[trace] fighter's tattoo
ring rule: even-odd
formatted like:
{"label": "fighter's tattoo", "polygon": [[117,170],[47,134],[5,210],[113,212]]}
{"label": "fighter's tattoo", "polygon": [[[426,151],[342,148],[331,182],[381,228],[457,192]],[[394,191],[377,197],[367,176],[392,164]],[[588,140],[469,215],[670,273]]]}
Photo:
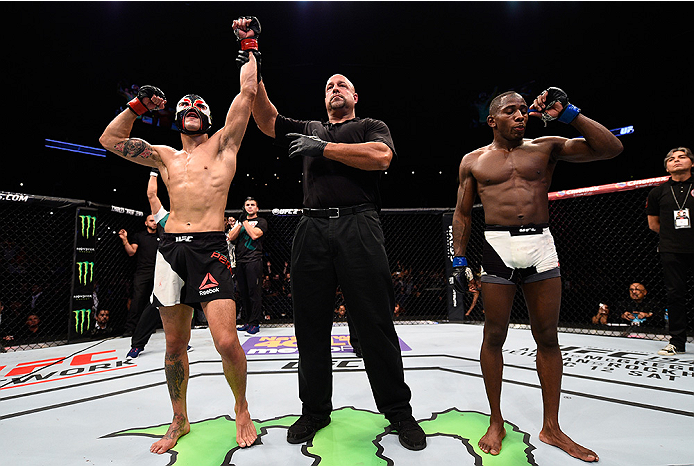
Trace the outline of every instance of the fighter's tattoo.
{"label": "fighter's tattoo", "polygon": [[183,434],[183,428],[186,422],[186,418],[181,414],[175,414],[174,419],[166,433],[163,437],[163,439],[176,439],[180,438]]}
{"label": "fighter's tattoo", "polygon": [[165,373],[169,392],[172,400],[178,400],[182,399],[182,387],[185,377],[185,372],[183,364],[178,355],[167,355],[165,357]]}
{"label": "fighter's tattoo", "polygon": [[129,139],[117,144],[115,147],[115,149],[123,153],[124,156],[129,157],[136,157],[149,158],[152,154],[152,149],[150,145],[146,142],[140,139]]}

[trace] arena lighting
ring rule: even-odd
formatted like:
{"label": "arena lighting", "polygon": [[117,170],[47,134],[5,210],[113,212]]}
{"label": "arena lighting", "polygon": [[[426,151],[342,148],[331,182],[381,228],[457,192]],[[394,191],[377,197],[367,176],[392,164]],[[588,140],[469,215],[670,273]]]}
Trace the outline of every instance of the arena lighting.
{"label": "arena lighting", "polygon": [[45,147],[75,152],[85,154],[91,155],[95,155],[101,157],[106,157],[106,150],[102,148],[98,148],[87,146],[58,141],[50,139],[45,139]]}
{"label": "arena lighting", "polygon": [[615,129],[610,130],[614,135],[619,136],[630,134],[634,133],[634,126],[625,126],[627,127],[623,127]]}
{"label": "arena lighting", "polygon": [[[616,136],[617,137],[629,134],[633,134],[635,130],[634,131],[634,126],[624,126],[626,127],[622,127],[610,130],[610,132]],[[585,139],[582,137],[577,137],[573,139]]]}

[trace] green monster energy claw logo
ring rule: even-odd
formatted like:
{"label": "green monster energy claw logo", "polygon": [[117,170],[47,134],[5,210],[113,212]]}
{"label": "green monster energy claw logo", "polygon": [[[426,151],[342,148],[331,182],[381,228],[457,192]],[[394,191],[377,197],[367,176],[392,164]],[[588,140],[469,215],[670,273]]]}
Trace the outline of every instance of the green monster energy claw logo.
{"label": "green monster energy claw logo", "polygon": [[81,223],[81,236],[88,238],[95,235],[96,217],[87,215],[81,215],[79,216]]}
{"label": "green monster energy claw logo", "polygon": [[78,272],[78,279],[80,284],[85,285],[93,281],[93,276],[94,262],[77,262]]}
{"label": "green monster energy claw logo", "polygon": [[[91,314],[89,309],[81,309],[77,310],[74,310],[75,316],[75,332],[79,334],[83,334],[87,330],[89,329],[90,325],[90,316]],[[84,327],[86,323],[86,328]]]}

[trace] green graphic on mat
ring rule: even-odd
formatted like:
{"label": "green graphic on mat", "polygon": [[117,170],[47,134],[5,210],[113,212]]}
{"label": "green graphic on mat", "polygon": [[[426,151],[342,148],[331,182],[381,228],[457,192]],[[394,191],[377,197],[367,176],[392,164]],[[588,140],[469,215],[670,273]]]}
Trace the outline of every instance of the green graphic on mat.
{"label": "green graphic on mat", "polygon": [[[375,466],[390,466],[395,463],[385,455],[380,440],[390,433],[389,423],[383,415],[350,407],[343,407],[332,412],[330,424],[319,431],[309,446],[300,449],[307,457],[307,465],[319,466],[352,466],[356,464]],[[475,412],[465,412],[452,408],[444,412],[435,414],[431,419],[419,422],[428,437],[441,436],[452,437],[461,441],[476,465],[489,466],[509,466],[536,465],[532,454],[533,446],[528,443],[530,436],[511,424],[506,423],[507,434],[504,440],[502,452],[497,456],[485,454],[478,449],[477,442],[484,434],[489,424],[489,416]],[[181,466],[217,466],[231,464],[232,455],[239,449],[236,440],[235,420],[226,415],[212,419],[191,423],[191,432],[179,440],[176,446],[167,453],[172,455],[170,465]],[[145,436],[157,439],[166,434],[168,423],[157,426],[130,429],[109,434],[101,438],[125,436]],[[254,422],[260,438],[271,428],[287,429],[298,419],[298,415],[288,415],[279,418]],[[287,448],[301,448],[287,443]],[[262,444],[251,448],[263,448]],[[427,455],[425,451],[417,455]]]}

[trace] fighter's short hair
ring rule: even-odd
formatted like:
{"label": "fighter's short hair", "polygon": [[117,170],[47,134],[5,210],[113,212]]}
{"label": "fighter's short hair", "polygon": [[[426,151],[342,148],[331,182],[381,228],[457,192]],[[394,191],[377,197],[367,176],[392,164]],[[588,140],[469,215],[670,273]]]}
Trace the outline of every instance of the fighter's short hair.
{"label": "fighter's short hair", "polygon": [[501,106],[501,102],[504,97],[514,94],[518,95],[522,98],[518,92],[510,90],[502,93],[493,98],[490,103],[489,110],[489,114],[492,115],[496,114],[500,110]]}

